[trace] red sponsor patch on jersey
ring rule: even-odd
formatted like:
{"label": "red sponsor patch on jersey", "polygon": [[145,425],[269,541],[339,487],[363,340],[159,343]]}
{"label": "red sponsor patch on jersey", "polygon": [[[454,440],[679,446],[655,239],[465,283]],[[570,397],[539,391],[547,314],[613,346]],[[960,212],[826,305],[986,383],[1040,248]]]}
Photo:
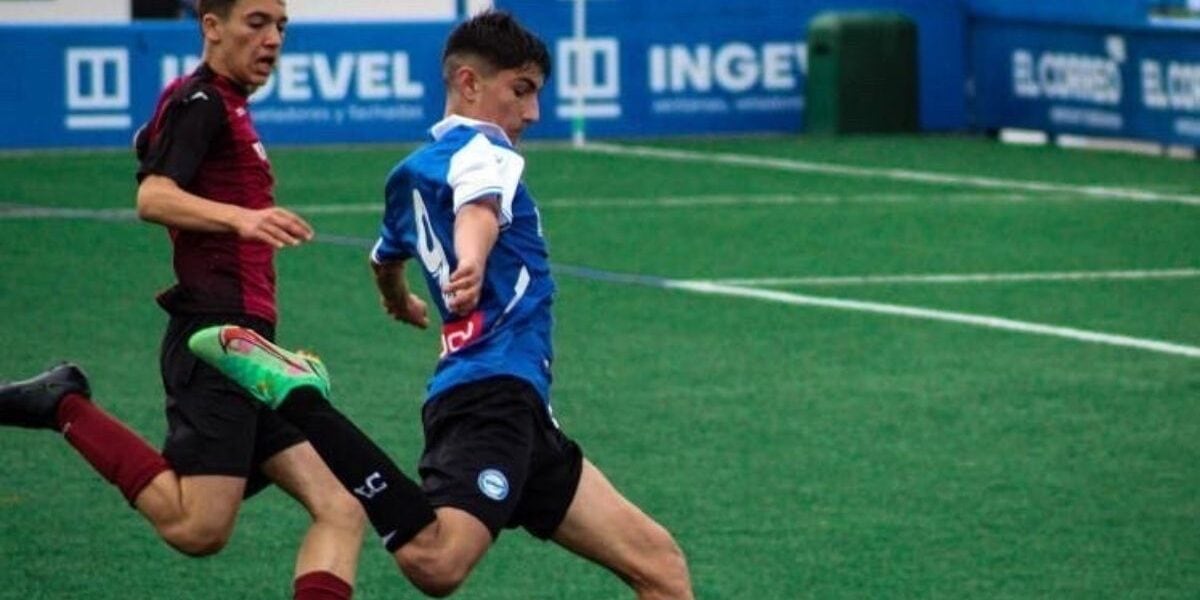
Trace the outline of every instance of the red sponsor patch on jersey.
{"label": "red sponsor patch on jersey", "polygon": [[484,316],[482,311],[477,310],[464,318],[445,323],[442,328],[442,357],[461,349],[482,335]]}

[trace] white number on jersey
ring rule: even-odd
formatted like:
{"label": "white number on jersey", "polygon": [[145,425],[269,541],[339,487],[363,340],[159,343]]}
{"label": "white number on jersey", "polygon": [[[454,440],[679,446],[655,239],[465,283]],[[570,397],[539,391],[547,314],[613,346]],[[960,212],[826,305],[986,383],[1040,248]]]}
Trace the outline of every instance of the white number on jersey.
{"label": "white number on jersey", "polygon": [[[434,232],[427,208],[418,190],[413,189],[413,205],[415,224],[417,231],[417,247],[419,256],[423,265],[427,272],[436,277],[440,286],[445,287],[449,283],[450,269],[444,248]],[[447,298],[443,296],[444,300],[448,302]]]}

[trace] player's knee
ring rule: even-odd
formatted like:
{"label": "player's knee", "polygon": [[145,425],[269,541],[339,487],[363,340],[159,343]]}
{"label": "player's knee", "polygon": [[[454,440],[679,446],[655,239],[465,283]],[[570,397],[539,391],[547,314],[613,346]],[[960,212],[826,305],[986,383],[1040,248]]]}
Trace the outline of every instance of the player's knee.
{"label": "player's knee", "polygon": [[160,532],[164,540],[172,547],[183,554],[194,557],[202,557],[216,554],[226,546],[231,536],[231,528],[207,524],[181,524],[163,528]]}
{"label": "player's knee", "polygon": [[662,568],[661,587],[668,598],[689,599],[693,597],[689,571],[685,557],[678,545],[673,545],[673,548],[662,555]]}
{"label": "player's knee", "polygon": [[314,520],[330,524],[342,530],[361,535],[365,529],[367,520],[366,514],[359,502],[343,488],[340,487],[323,495],[315,501],[310,508]]}
{"label": "player's knee", "polygon": [[396,556],[397,564],[408,580],[424,594],[432,597],[441,598],[449,596],[463,583],[469,572],[469,568],[445,553],[410,546],[401,547]]}
{"label": "player's knee", "polygon": [[692,597],[690,577],[685,556],[681,549],[666,529],[656,525],[646,533],[644,557],[634,562],[635,572],[631,574],[631,579],[635,587],[645,592],[648,597],[684,599]]}

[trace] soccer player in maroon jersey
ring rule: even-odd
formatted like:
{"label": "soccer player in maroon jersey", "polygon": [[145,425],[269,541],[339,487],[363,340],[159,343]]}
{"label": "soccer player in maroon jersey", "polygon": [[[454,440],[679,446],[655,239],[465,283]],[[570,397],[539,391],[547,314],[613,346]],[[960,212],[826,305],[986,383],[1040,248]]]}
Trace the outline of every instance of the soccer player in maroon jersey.
{"label": "soccer player in maroon jersey", "polygon": [[198,5],[203,41],[203,63],[196,71],[171,83],[161,94],[154,115],[137,136],[138,173],[137,210],[141,219],[166,226],[172,246],[176,283],[157,298],[170,317],[161,347],[161,371],[166,394],[168,434],[161,454],[91,401],[87,378],[77,366],[65,363],[33,378],[0,387],[0,424],[53,429],[62,432],[68,442],[138,510],[168,544],[188,555],[203,556],[217,552],[229,541],[242,500],[273,481],[302,503],[313,519],[296,559],[295,598],[326,599],[350,598],[365,521],[360,505],[339,482],[298,430],[189,352],[186,340],[197,330],[213,324],[236,323],[272,340],[276,320],[274,250],[310,241],[314,232],[302,218],[274,204],[272,170],[248,113],[247,95],[266,82],[280,54],[287,18],[284,0],[200,0]]}

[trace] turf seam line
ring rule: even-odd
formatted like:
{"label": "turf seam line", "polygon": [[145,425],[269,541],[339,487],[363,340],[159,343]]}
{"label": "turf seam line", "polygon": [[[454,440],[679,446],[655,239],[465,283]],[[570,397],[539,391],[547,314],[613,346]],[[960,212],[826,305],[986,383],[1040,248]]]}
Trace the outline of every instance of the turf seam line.
{"label": "turf seam line", "polygon": [[[1050,201],[1073,202],[1069,197],[1050,198],[1036,195],[997,191],[988,192],[924,194],[886,193],[859,193],[849,194],[821,193],[707,194],[672,196],[626,197],[554,198],[539,200],[539,207],[547,210],[564,209],[683,209],[697,207],[722,208],[743,208],[757,206],[829,205],[848,204],[991,203],[1024,204]],[[8,202],[0,202],[0,219],[62,219],[137,220],[135,209],[121,207],[89,208],[63,206],[50,206]],[[291,204],[283,207],[305,215],[383,214],[383,202],[328,204]]]}
{"label": "turf seam line", "polygon": [[[547,209],[583,209],[638,208],[665,209],[703,207],[718,207],[741,208],[749,206],[860,204],[939,202],[988,202],[1025,203],[1035,199],[1030,195],[999,192],[946,194],[931,197],[916,194],[874,193],[844,194],[815,193],[805,194],[722,194],[646,197],[614,197],[564,198],[539,200],[539,207]],[[137,220],[136,212],[133,208],[119,207],[92,208],[0,202],[0,219],[64,219]],[[325,204],[291,204],[284,207],[302,214],[370,214],[381,215],[384,207],[383,202],[361,202]]]}

